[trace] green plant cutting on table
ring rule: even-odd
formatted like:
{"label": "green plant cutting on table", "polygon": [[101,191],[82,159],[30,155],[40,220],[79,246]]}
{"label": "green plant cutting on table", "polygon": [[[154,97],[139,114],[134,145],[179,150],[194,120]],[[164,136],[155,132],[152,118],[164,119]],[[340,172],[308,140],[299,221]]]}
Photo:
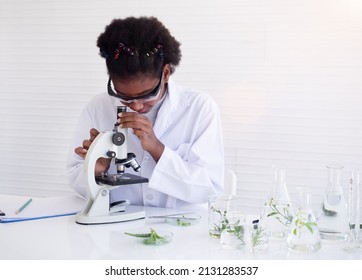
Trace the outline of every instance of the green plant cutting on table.
{"label": "green plant cutting on table", "polygon": [[169,243],[171,241],[169,237],[165,236],[160,236],[154,229],[150,228],[150,232],[148,233],[140,233],[142,234],[135,233],[131,233],[125,232],[125,234],[131,236],[139,238],[144,238],[143,243],[147,245],[160,245]]}

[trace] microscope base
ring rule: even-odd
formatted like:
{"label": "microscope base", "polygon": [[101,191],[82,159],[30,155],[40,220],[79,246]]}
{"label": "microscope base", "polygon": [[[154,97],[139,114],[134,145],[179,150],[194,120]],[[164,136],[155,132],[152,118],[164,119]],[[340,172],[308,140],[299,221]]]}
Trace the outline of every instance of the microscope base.
{"label": "microscope base", "polygon": [[108,215],[98,216],[88,216],[81,212],[76,215],[76,223],[84,225],[89,225],[106,224],[122,222],[140,219],[145,218],[145,214],[144,207],[140,206],[136,206],[130,205],[131,206],[127,206],[126,211],[122,212],[110,213]]}

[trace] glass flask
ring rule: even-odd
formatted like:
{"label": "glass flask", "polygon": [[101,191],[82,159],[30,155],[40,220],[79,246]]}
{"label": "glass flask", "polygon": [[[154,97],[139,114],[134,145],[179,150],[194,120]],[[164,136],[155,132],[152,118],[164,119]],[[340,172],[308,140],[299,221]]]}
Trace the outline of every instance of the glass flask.
{"label": "glass flask", "polygon": [[347,212],[347,205],[344,198],[341,180],[343,166],[327,166],[328,172],[328,183],[323,203],[322,203],[317,220],[318,225],[319,229],[322,239],[331,240],[347,240],[349,229],[348,219]]}
{"label": "glass flask", "polygon": [[298,207],[294,215],[290,231],[288,235],[287,240],[288,248],[294,251],[303,252],[315,252],[319,250],[321,246],[321,238],[316,221],[315,217],[313,213],[311,201],[311,190],[307,188],[299,188],[299,194]]}
{"label": "glass flask", "polygon": [[288,233],[290,225],[292,221],[292,213],[290,205],[290,201],[285,181],[285,177],[286,171],[284,167],[278,166],[273,166],[274,174],[274,178],[271,190],[265,203],[261,217],[259,226],[260,226],[266,229],[271,239],[285,239]]}
{"label": "glass flask", "polygon": [[350,181],[349,195],[348,204],[349,231],[347,243],[345,250],[352,252],[358,251],[362,251],[362,247],[361,224],[361,208],[362,196],[361,171],[354,170],[352,174]]}

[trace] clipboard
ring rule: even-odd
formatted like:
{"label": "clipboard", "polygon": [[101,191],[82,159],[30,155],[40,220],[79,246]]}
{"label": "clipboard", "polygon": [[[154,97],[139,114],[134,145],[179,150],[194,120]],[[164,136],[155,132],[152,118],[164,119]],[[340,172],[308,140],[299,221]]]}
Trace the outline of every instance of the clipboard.
{"label": "clipboard", "polygon": [[[74,215],[83,209],[86,200],[80,196],[73,194],[63,196],[43,197],[34,197],[10,195],[6,195],[0,194],[0,209],[3,214],[0,218],[0,223],[6,223],[17,222],[41,219],[59,217],[63,216]],[[22,211],[18,214],[15,214],[16,210],[30,198],[32,198],[32,202]]]}

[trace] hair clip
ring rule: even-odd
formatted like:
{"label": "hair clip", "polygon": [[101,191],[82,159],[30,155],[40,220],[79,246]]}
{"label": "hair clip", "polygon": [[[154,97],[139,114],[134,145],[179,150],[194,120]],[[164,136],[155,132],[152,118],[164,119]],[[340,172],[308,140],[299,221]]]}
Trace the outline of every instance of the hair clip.
{"label": "hair clip", "polygon": [[163,46],[159,44],[156,46],[157,53],[158,52],[160,57],[163,62],[164,58]]}
{"label": "hair clip", "polygon": [[135,54],[135,52],[130,49],[130,48],[126,46],[122,43],[119,43],[119,46],[115,51],[114,59],[118,60],[121,51],[123,51],[129,55],[132,56],[136,55]]}
{"label": "hair clip", "polygon": [[116,59],[117,60],[119,56],[120,53],[118,49],[116,49],[115,52],[114,59]]}
{"label": "hair clip", "polygon": [[108,57],[108,52],[104,49],[103,48],[100,52],[101,57],[106,58]]}
{"label": "hair clip", "polygon": [[123,50],[127,52],[129,55],[133,56],[134,54],[134,53],[131,49],[127,47],[123,47]]}
{"label": "hair clip", "polygon": [[[116,60],[118,59],[120,54],[122,51],[131,56],[139,56],[139,51],[138,53],[137,49],[133,49],[133,50],[122,43],[120,43],[119,42],[118,47],[115,51],[114,55],[114,59]],[[158,54],[162,61],[164,59],[163,46],[159,44],[151,50],[145,53],[146,56],[149,57],[154,55],[158,53]]]}

